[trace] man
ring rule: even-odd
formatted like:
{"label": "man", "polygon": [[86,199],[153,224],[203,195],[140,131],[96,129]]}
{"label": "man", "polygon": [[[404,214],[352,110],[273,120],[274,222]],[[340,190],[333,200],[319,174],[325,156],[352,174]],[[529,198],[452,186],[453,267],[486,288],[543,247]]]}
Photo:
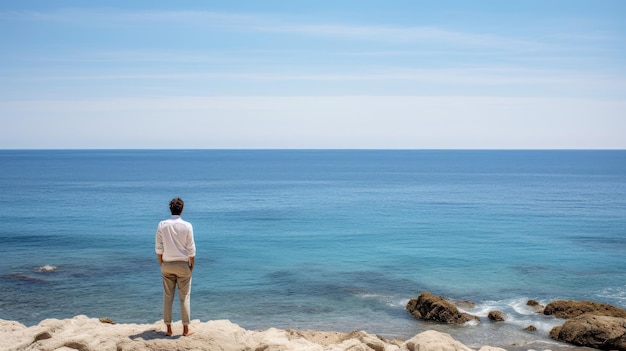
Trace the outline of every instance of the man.
{"label": "man", "polygon": [[194,266],[196,250],[192,225],[181,218],[185,202],[179,198],[173,198],[169,205],[172,216],[160,222],[156,232],[155,249],[161,269],[164,293],[163,306],[164,321],[167,327],[167,335],[172,337],[172,308],[176,286],[178,286],[178,291],[180,302],[180,309],[183,326],[183,335],[187,336],[193,333],[189,330],[190,318],[190,292],[192,273]]}

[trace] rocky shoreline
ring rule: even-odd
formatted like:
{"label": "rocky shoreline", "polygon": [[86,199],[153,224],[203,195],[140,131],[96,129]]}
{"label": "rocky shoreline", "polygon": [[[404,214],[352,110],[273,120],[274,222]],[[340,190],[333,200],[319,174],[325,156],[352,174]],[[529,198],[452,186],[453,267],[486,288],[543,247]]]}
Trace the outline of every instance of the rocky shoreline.
{"label": "rocky shoreline", "polygon": [[[44,351],[149,350],[190,350],[261,351],[295,350],[408,351],[472,351],[473,349],[456,340],[446,333],[429,329],[408,339],[391,339],[361,331],[343,332],[282,329],[271,328],[263,331],[247,330],[227,320],[219,320],[204,322],[193,320],[190,328],[196,333],[186,337],[181,336],[182,324],[175,325],[175,331],[180,332],[172,337],[165,335],[162,321],[151,324],[118,324],[107,318],[100,319],[77,316],[70,319],[47,319],[35,326],[29,327],[14,321],[0,320],[0,351],[40,350]],[[548,334],[552,339],[573,345],[598,349],[626,351],[626,310],[611,305],[588,301],[572,301],[560,300],[551,302],[544,306],[530,299],[527,303],[535,312],[563,319],[564,323],[553,328]],[[455,301],[425,292],[407,302],[406,311],[414,317],[431,323],[444,324],[463,324],[471,326],[481,323],[507,323],[507,315],[499,311],[490,311],[486,321],[463,310],[473,308],[474,304],[468,301]],[[505,351],[500,347],[472,345],[480,351]],[[531,325],[523,329],[528,332],[537,332],[537,328]]]}
{"label": "rocky shoreline", "polygon": [[[559,300],[551,302],[544,307],[534,300],[529,300],[526,305],[534,307],[537,313],[554,316],[558,318],[566,319],[563,325],[555,327],[550,331],[549,335],[552,339],[578,346],[590,347],[598,349],[626,351],[626,310],[611,305],[589,301],[581,301]],[[455,324],[462,324],[470,322],[481,322],[479,317],[460,311],[457,305],[461,305],[443,297],[424,292],[417,297],[410,300],[406,306],[406,310],[415,317],[422,320],[440,323]],[[487,318],[493,322],[505,322],[507,317],[500,311],[490,311]],[[534,332],[538,329],[530,324],[525,330]],[[468,304],[465,300],[462,304]]]}

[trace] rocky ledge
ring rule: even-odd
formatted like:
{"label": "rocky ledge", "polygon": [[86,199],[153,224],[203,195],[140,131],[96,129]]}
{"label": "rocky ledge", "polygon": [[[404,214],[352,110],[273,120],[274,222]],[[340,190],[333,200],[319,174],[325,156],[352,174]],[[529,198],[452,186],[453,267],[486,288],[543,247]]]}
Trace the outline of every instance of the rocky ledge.
{"label": "rocky ledge", "polygon": [[597,315],[626,318],[626,310],[607,304],[588,301],[556,300],[545,306],[543,313],[546,315],[554,315],[555,317],[568,319],[580,316],[587,313]]}
{"label": "rocky ledge", "polygon": [[[180,333],[169,338],[163,331],[163,321],[152,324],[116,324],[109,320],[78,316],[67,320],[48,319],[33,327],[28,327],[13,321],[0,320],[0,350],[20,351],[25,350],[50,351],[100,351],[104,350],[125,351],[173,350],[274,351],[345,351],[472,351],[472,349],[457,341],[447,334],[432,330],[421,332],[409,340],[389,339],[359,331],[347,333],[327,331],[295,330],[284,330],[273,328],[263,331],[250,331],[226,320],[209,321],[204,323],[197,320],[192,321],[190,328],[196,332],[189,336],[181,336],[182,325],[174,323],[174,331]],[[500,348],[484,346],[478,351],[506,351]]]}
{"label": "rocky ledge", "polygon": [[597,349],[626,351],[626,310],[611,305],[588,301],[581,301],[560,300],[549,303],[542,312],[547,315],[553,315],[559,318],[564,318],[569,319],[561,326],[554,327],[550,332],[550,337],[557,340],[580,346],[592,347]]}

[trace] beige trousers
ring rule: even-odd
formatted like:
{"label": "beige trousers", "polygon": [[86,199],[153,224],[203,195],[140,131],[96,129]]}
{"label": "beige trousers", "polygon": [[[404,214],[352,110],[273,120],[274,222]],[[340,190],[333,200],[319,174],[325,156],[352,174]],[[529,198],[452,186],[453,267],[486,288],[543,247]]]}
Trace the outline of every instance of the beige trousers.
{"label": "beige trousers", "polygon": [[164,293],[163,302],[163,308],[164,322],[168,325],[172,323],[172,308],[176,287],[178,285],[178,292],[180,303],[180,309],[183,325],[189,325],[190,321],[190,292],[192,276],[192,271],[187,262],[178,261],[176,262],[164,262],[161,266],[162,277]]}

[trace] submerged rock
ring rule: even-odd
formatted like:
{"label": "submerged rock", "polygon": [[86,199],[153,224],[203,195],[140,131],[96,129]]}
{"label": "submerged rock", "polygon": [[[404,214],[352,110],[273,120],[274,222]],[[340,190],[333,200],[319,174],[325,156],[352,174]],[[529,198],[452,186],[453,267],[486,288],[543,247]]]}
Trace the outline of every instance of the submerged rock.
{"label": "submerged rock", "polygon": [[577,317],[587,313],[600,316],[608,316],[626,318],[626,310],[613,306],[613,305],[588,301],[557,300],[549,303],[544,309],[543,313],[546,315],[554,315],[555,317],[568,319]]}
{"label": "submerged rock", "polygon": [[550,337],[556,340],[562,341],[580,346],[584,346],[607,350],[613,350],[626,351],[626,318],[594,315],[590,314],[585,314],[566,321],[562,326],[554,327],[550,332]]}
{"label": "submerged rock", "polygon": [[467,313],[461,312],[458,309],[452,302],[442,297],[433,295],[428,292],[424,292],[417,297],[410,300],[406,305],[406,309],[410,314],[419,319],[441,323],[454,324],[462,324],[471,321],[480,321],[479,317]]}

